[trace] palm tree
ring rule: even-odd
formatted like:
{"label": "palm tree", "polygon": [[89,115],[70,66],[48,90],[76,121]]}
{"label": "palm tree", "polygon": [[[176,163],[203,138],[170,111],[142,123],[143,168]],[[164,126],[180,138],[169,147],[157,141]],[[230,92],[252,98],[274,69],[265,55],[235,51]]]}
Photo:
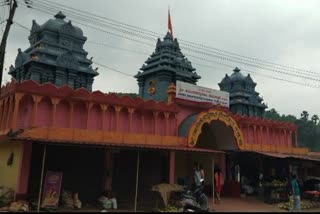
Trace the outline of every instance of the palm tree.
{"label": "palm tree", "polygon": [[311,121],[315,123],[316,125],[319,120],[319,116],[317,115],[313,115],[311,119]]}
{"label": "palm tree", "polygon": [[302,111],[301,116],[301,120],[306,121],[308,121],[309,113],[306,111]]}

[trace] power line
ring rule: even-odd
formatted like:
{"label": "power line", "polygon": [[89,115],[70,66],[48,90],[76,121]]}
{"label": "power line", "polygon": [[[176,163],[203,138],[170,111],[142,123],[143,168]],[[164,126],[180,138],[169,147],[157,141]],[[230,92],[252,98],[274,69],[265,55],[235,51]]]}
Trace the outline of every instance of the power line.
{"label": "power line", "polygon": [[91,17],[85,14],[80,14],[76,12],[74,12],[64,8],[54,8],[51,6],[47,6],[47,4],[46,4],[38,2],[36,3],[29,3],[26,5],[31,5],[31,7],[36,7],[51,11],[57,12],[61,10],[62,10],[68,14],[68,16],[72,17],[76,19],[89,22],[104,27],[120,32],[127,34],[130,34],[136,36],[141,37],[148,40],[153,41],[154,41],[154,38],[145,36],[142,36],[141,34],[133,32],[131,32],[126,29],[121,29],[121,26],[117,25],[113,26],[115,24],[111,24],[104,21],[101,24],[101,21],[97,20],[96,17]]}
{"label": "power line", "polygon": [[[298,84],[304,86],[312,87],[315,88],[319,88],[319,85],[312,85],[294,81],[289,80],[281,78],[263,74],[253,71],[244,69],[241,70],[250,73],[256,74],[256,75],[264,77],[282,81],[290,83]],[[102,46],[110,47],[116,49],[133,53],[138,54],[148,55],[148,53],[140,52],[115,46],[108,45],[108,44],[90,41],[87,41],[90,43]],[[187,55],[190,57],[201,60],[217,64],[230,68],[234,68],[235,66],[219,62],[211,60],[209,60],[204,58],[191,55]],[[133,77],[133,75],[121,71],[110,67],[98,62],[92,62],[98,65],[113,71],[123,74],[127,76]],[[220,69],[215,67],[207,65],[195,63],[192,64],[196,64],[200,66],[208,67],[217,69]],[[13,23],[15,23],[27,30],[30,31],[28,28],[16,22]]]}
{"label": "power line", "polygon": [[[126,26],[132,28],[136,31],[140,33],[141,33],[154,36],[155,35],[160,36],[158,35],[163,35],[149,30],[148,30],[131,25],[130,25],[114,20],[94,14],[87,12],[89,11],[84,11],[79,9],[75,9],[62,4],[57,3],[47,0],[40,0],[40,2],[43,1],[41,5],[50,5],[50,9],[53,6],[58,7],[60,7],[56,5],[61,5],[61,6],[59,10],[66,10],[65,7],[69,8],[74,11],[77,11],[81,13],[84,13],[85,15],[90,14],[96,18],[97,17],[106,20],[117,23],[118,24]],[[208,51],[213,50],[227,54],[229,54],[243,58],[250,59],[248,60],[258,61],[274,65],[275,66],[270,66],[272,67],[279,66],[284,68],[280,68],[288,71],[293,69],[294,70],[308,72],[308,74],[312,73],[318,75],[320,75],[319,73],[309,71],[301,69],[283,65],[262,60],[256,58],[248,57],[243,55],[237,54],[219,49],[208,46],[201,44],[199,44],[192,42],[180,39],[181,43],[186,43],[190,44],[187,46],[197,45],[195,46],[200,46],[204,50]],[[33,1],[29,0],[27,1],[31,2]],[[269,66],[267,65],[263,64],[265,65],[263,66]],[[138,29],[139,31],[135,30]],[[83,14],[80,15],[83,16]]]}
{"label": "power line", "polygon": [[108,69],[122,74],[127,76],[134,77],[134,75],[129,74],[116,69],[110,67],[102,64],[95,61],[93,63],[97,64],[98,65]]}
{"label": "power line", "polygon": [[20,24],[15,21],[12,23],[16,24],[22,28],[28,31],[28,32],[32,31],[30,29]]}
{"label": "power line", "polygon": [[88,41],[86,42],[93,44],[101,46],[100,45],[107,47],[111,47],[110,48],[122,50],[133,53],[140,54],[146,56],[144,55],[149,55],[149,53],[141,52],[132,50],[119,47],[114,46],[107,44],[96,42],[92,41]]}
{"label": "power line", "polygon": [[[320,81],[320,79],[317,79],[309,76],[311,75],[309,73],[308,76],[303,76],[307,74],[300,74],[302,73],[295,71],[291,71],[299,74],[293,74],[279,70],[270,68],[267,68],[262,66],[244,62],[217,55],[210,54],[200,51],[188,48],[184,48],[187,50],[200,54],[217,58],[224,60],[230,61],[246,65],[247,66],[258,68],[288,75],[290,75],[301,78],[316,81]],[[77,17],[78,16],[70,15],[76,19],[95,24],[99,25],[103,27],[108,27],[103,24],[90,20]],[[136,36],[143,39],[153,40],[152,38],[148,37],[141,37],[141,35],[135,34],[130,33],[132,32],[125,31],[121,31],[120,29],[120,32],[127,34],[131,36]],[[121,35],[112,33],[108,31],[107,33],[115,36],[119,36],[123,38],[132,40],[132,38],[125,37]],[[46,10],[46,12],[48,12],[47,10],[52,10],[52,8],[51,8],[40,6],[41,8]],[[82,25],[102,31],[99,29],[86,25],[82,23],[79,23]],[[317,77],[320,77],[320,74],[317,73]],[[119,31],[119,29],[112,28],[115,30]],[[147,44],[147,45],[152,46],[154,45]],[[39,6],[40,5],[36,6],[39,7]],[[78,23],[75,21],[74,21],[74,22]],[[103,31],[104,32],[106,32],[107,31]]]}
{"label": "power line", "polygon": [[[104,30],[100,28],[95,27],[90,25],[85,24],[81,22],[72,20],[73,22],[86,27],[97,30],[98,31],[108,34],[125,39],[129,40],[142,44],[147,45],[153,47],[154,47],[154,45],[143,42],[139,40],[134,39],[129,37],[124,36],[119,34],[113,33],[109,31]],[[40,11],[47,14],[56,15],[56,14],[50,11],[46,11],[48,10],[33,7],[29,7],[29,8]]]}

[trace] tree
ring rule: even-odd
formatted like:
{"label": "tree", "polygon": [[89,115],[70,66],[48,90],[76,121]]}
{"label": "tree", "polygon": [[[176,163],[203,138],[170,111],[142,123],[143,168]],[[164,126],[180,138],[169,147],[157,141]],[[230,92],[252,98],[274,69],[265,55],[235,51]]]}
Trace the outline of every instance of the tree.
{"label": "tree", "polygon": [[315,124],[317,124],[319,120],[319,116],[317,115],[313,115],[311,119],[311,121]]}
{"label": "tree", "polygon": [[291,115],[287,115],[283,114],[281,116],[275,109],[271,109],[271,110],[265,112],[265,113],[264,117],[270,119],[280,121],[290,122],[295,123],[297,127],[298,137],[298,142],[299,146],[303,147],[307,147],[312,151],[320,151],[320,119],[317,114],[312,116],[310,121],[308,120],[309,118],[309,113],[306,111],[302,111],[300,120],[299,118],[298,120],[295,116]]}
{"label": "tree", "polygon": [[309,117],[309,113],[308,112],[304,110],[303,112],[302,110],[301,116],[301,120],[306,121],[304,122],[308,121]]}
{"label": "tree", "polygon": [[268,111],[266,111],[264,117],[268,119],[277,120],[281,120],[281,117],[279,113],[273,108]]}

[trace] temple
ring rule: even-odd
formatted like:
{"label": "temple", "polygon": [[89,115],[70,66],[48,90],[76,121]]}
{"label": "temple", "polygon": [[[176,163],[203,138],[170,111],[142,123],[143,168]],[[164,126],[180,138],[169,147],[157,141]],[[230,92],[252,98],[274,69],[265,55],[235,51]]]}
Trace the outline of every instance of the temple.
{"label": "temple", "polygon": [[151,99],[159,101],[167,101],[167,96],[166,91],[170,83],[176,83],[177,80],[194,84],[201,78],[195,71],[196,69],[193,68],[190,61],[183,55],[180,49],[177,39],[173,39],[168,31],[162,42],[159,38],[156,45],[155,52],[149,57],[140,69],[142,72],[139,71],[137,75],[135,76],[137,79],[139,87],[139,95],[143,98],[147,99]]}
{"label": "temple", "polygon": [[51,19],[42,25],[37,24],[34,19],[29,39],[30,46],[27,50],[23,51],[19,49],[15,62],[15,66],[10,66],[9,74],[18,82],[22,82],[26,80],[32,80],[40,84],[49,82],[59,87],[62,86],[67,85],[75,89],[83,87],[91,91],[94,78],[98,73],[91,68],[92,61],[86,58],[88,54],[83,48],[85,42],[87,38],[83,36],[82,30],[71,23],[71,21],[67,22],[64,20],[66,16],[61,12],[55,15],[55,19]]}
{"label": "temple", "polygon": [[236,67],[233,74],[229,77],[227,74],[219,84],[220,90],[225,91],[230,93],[230,109],[233,114],[237,114],[258,117],[263,117],[265,110],[267,107],[263,102],[262,104],[263,99],[259,95],[259,93],[255,91],[256,83],[254,83],[249,73],[246,77],[240,73],[240,69]]}
{"label": "temple", "polygon": [[[97,74],[91,67],[91,61],[87,59],[87,53],[82,49],[86,39],[83,35],[82,30],[63,20],[65,17],[61,12],[41,26],[34,21],[29,39],[31,47],[17,55],[15,67],[9,70],[14,80],[1,88],[0,105],[0,186],[13,188],[17,199],[37,199],[47,172],[62,174],[62,189],[77,192],[83,203],[95,203],[100,192],[104,190],[113,190],[119,201],[118,207],[132,206],[135,197],[142,199],[138,201],[138,207],[152,199],[150,190],[153,185],[161,183],[175,184],[179,181],[186,185],[191,185],[192,181],[191,173],[194,162],[201,162],[206,172],[205,184],[209,195],[212,190],[212,170],[218,165],[226,176],[224,195],[240,197],[240,174],[257,178],[262,171],[266,175],[288,173],[297,170],[298,176],[303,177],[307,174],[320,174],[317,170],[309,170],[320,158],[312,156],[307,148],[299,147],[296,124],[269,120],[262,117],[266,106],[255,90],[256,85],[249,75],[245,78],[237,67],[231,76],[226,76],[219,85],[221,90],[230,93],[230,107],[208,102],[199,102],[176,97],[177,86],[176,81],[186,82],[195,89],[199,88],[196,84],[200,77],[180,49],[177,39],[173,40],[171,35],[167,34],[162,41],[158,39],[155,51],[142,67],[137,76],[140,97],[133,98],[99,91],[91,91],[93,79]],[[241,169],[237,175],[234,168]]]}

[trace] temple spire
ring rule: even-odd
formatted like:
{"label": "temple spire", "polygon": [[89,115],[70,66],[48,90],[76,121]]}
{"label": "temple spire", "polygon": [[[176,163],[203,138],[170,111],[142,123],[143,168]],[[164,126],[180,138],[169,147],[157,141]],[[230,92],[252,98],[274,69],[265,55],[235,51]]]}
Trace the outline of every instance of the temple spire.
{"label": "temple spire", "polygon": [[168,8],[168,30],[172,38],[172,41],[174,39],[172,27],[171,19],[170,12],[170,8]]}

